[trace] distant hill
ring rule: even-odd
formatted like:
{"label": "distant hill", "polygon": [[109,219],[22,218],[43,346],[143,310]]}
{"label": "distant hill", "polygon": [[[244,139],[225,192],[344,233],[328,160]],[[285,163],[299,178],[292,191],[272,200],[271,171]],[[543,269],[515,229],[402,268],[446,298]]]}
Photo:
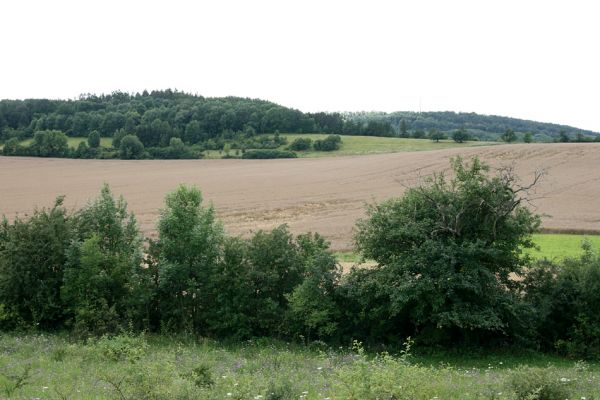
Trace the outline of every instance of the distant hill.
{"label": "distant hill", "polygon": [[0,101],[0,142],[5,142],[12,138],[23,140],[31,137],[38,131],[60,131],[72,137],[86,137],[96,130],[102,137],[113,136],[118,130],[123,134],[136,134],[145,147],[166,147],[173,137],[181,138],[188,145],[205,143],[207,148],[221,148],[224,140],[237,140],[263,133],[301,133],[316,132],[355,135],[380,136],[423,136],[433,129],[448,133],[457,129],[466,129],[472,136],[482,140],[496,140],[508,127],[517,133],[517,138],[521,138],[523,133],[530,132],[535,141],[554,141],[562,130],[573,139],[579,134],[588,137],[597,137],[599,133],[561,125],[523,120],[505,117],[480,115],[473,113],[435,112],[408,112],[306,113],[264,100],[233,97],[210,98],[167,89],[133,94],[118,92],[106,95],[83,95],[77,100],[33,99]]}
{"label": "distant hill", "polygon": [[458,129],[465,129],[473,136],[483,140],[497,140],[508,129],[514,130],[519,138],[524,132],[530,132],[533,136],[534,141],[543,142],[550,142],[559,137],[562,130],[573,140],[579,134],[590,137],[600,136],[598,132],[576,128],[571,126],[540,122],[500,116],[471,113],[441,112],[414,112],[400,111],[391,113],[375,112],[368,112],[348,113],[344,114],[345,118],[360,122],[373,121],[388,122],[392,127],[395,133],[399,133],[403,121],[409,133],[419,130],[427,132],[433,129],[448,133]]}

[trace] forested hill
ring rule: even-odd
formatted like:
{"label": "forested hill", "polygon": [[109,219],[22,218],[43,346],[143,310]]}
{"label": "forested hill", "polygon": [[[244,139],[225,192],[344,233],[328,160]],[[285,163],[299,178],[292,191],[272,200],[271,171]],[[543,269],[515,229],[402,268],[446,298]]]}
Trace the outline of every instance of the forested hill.
{"label": "forested hill", "polygon": [[358,135],[422,137],[434,130],[448,132],[463,128],[474,137],[481,139],[496,139],[509,128],[521,135],[526,132],[532,133],[535,141],[551,141],[559,136],[561,130],[574,139],[578,133],[587,136],[597,136],[597,133],[566,126],[470,113],[436,112],[415,113],[409,112],[383,113],[305,113],[264,100],[233,97],[209,98],[171,90],[130,94],[117,92],[107,95],[84,95],[76,100],[51,100],[47,99],[7,100],[0,101],[0,142],[5,142],[11,138],[24,139],[31,137],[38,131],[61,131],[69,136],[86,137],[94,131],[103,137],[112,136],[117,132],[136,135],[146,147],[167,147],[173,137],[181,138],[188,145],[242,136],[250,137],[256,134],[280,132],[294,133],[317,132]]}
{"label": "forested hill", "polygon": [[403,127],[409,132],[419,131],[428,132],[432,130],[436,130],[448,133],[458,129],[466,129],[472,137],[476,137],[482,140],[497,140],[508,129],[521,134],[528,132],[532,134],[535,141],[550,142],[559,138],[562,131],[572,139],[576,139],[578,134],[590,137],[598,137],[600,133],[592,131],[569,126],[493,115],[484,115],[473,113],[439,112],[414,112],[401,111],[392,113],[374,112],[347,113],[344,117],[358,122],[371,121],[379,121],[383,123],[389,123],[394,131],[400,133]]}

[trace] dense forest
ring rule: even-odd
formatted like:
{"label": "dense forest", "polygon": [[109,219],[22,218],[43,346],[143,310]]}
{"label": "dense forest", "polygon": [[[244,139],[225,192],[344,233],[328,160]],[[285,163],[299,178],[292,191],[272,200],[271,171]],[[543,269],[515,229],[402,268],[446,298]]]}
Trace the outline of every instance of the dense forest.
{"label": "dense forest", "polygon": [[[95,158],[125,157],[174,158],[199,158],[203,150],[222,150],[228,145],[240,149],[274,149],[281,145],[276,137],[264,140],[261,134],[318,132],[334,134],[443,139],[461,131],[465,140],[498,140],[507,132],[511,132],[511,141],[589,141],[600,137],[598,133],[565,126],[494,116],[485,116],[471,113],[435,112],[416,113],[411,112],[379,113],[305,113],[264,100],[232,97],[210,98],[169,90],[131,94],[120,92],[104,95],[82,95],[78,100],[52,100],[48,99],[0,100],[0,143],[4,144],[3,154]],[[67,149],[66,137],[87,137],[89,142],[80,145],[77,151]],[[112,151],[97,151],[100,137],[114,138]],[[23,146],[22,141],[33,138],[33,146]]]}

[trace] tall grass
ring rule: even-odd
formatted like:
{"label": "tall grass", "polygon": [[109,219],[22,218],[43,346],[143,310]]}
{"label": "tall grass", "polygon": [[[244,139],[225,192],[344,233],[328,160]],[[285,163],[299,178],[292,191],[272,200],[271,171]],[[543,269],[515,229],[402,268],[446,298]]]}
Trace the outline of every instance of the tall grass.
{"label": "tall grass", "polygon": [[[413,355],[409,352],[399,352],[395,355],[367,353],[357,342],[350,348],[331,348],[319,343],[303,345],[267,340],[258,340],[234,343],[218,343],[206,339],[134,336],[123,335],[111,338],[92,339],[86,342],[74,342],[57,335],[0,335],[0,398],[83,399],[335,399],[517,399],[519,394],[534,391],[541,385],[575,399],[600,397],[600,365],[580,363],[534,353],[489,355],[485,356],[451,354]],[[527,377],[533,374],[538,378],[533,388]]]}

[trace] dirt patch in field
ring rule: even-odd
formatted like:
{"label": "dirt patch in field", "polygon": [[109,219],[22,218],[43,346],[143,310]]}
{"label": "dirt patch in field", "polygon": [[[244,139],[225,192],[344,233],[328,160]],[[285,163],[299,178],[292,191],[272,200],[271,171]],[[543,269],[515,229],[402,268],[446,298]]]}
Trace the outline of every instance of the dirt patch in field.
{"label": "dirt patch in field", "polygon": [[477,155],[495,167],[514,164],[517,172],[524,182],[528,182],[536,169],[545,168],[549,173],[540,184],[533,203],[536,212],[545,214],[543,225],[549,230],[600,231],[600,144],[554,144],[507,145],[359,156],[306,159],[272,160],[198,160],[166,161],[80,160],[0,157],[0,213],[10,217],[31,213],[35,206],[50,206],[57,195],[65,194],[67,207],[78,207],[97,194],[103,182],[109,183],[115,193],[124,195],[146,235],[154,235],[155,224],[166,193],[183,183],[200,186],[206,201],[213,203],[228,232],[241,235],[287,223],[294,232],[318,231],[330,240],[335,250],[351,249],[352,229],[357,219],[363,216],[366,203],[401,195],[408,188],[434,172],[449,169],[448,157],[459,155],[466,157]]}

